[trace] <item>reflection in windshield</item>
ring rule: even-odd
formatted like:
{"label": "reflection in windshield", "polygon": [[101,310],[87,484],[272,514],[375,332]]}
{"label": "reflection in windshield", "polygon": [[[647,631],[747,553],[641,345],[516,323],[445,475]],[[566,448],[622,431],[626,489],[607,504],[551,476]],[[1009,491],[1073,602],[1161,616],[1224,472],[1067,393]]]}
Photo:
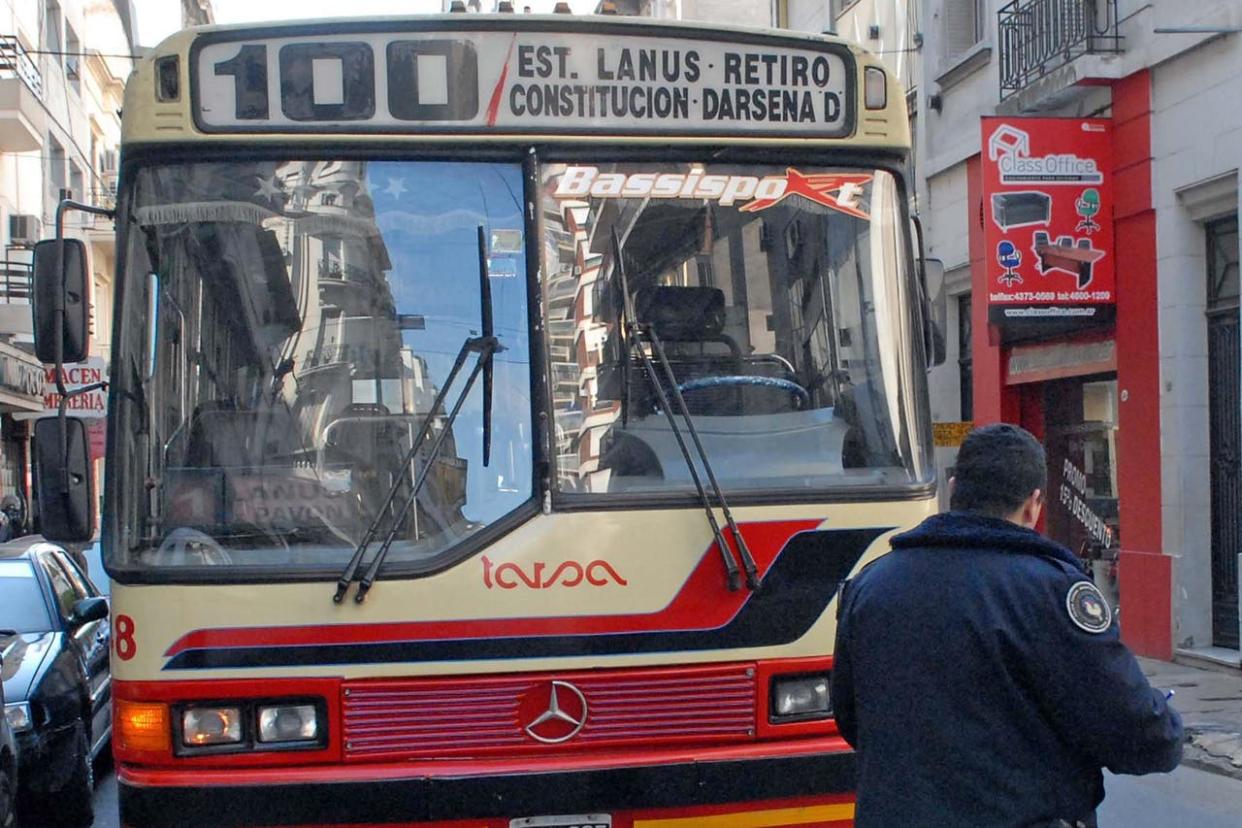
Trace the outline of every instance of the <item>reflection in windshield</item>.
{"label": "reflection in windshield", "polygon": [[[433,558],[530,498],[529,368],[520,168],[493,164],[338,161],[287,161],[172,165],[141,170],[130,205],[121,355],[118,437],[126,443],[116,477],[134,514],[117,517],[132,563],[162,565],[339,564],[373,521],[396,536],[391,561]],[[463,340],[479,333],[478,227],[490,241],[489,271],[498,333],[506,349],[497,359],[493,461],[484,469],[481,460],[481,395],[476,388],[436,456],[424,450],[403,463]],[[416,507],[399,521],[396,509],[381,511],[393,483],[413,480],[428,464],[431,470]],[[154,298],[154,331],[143,314]],[[432,434],[445,425],[438,412]]]}
{"label": "reflection in windshield", "polygon": [[[899,194],[894,176],[875,170],[820,170],[749,166],[651,164],[545,166],[542,185],[550,365],[556,423],[558,481],[562,490],[577,493],[690,491],[692,475],[660,406],[657,382],[623,342],[624,298],[663,341],[675,378],[721,485],[733,491],[901,485],[922,481],[927,472],[913,387],[916,378]],[[617,267],[610,239],[617,234],[625,267]]]}

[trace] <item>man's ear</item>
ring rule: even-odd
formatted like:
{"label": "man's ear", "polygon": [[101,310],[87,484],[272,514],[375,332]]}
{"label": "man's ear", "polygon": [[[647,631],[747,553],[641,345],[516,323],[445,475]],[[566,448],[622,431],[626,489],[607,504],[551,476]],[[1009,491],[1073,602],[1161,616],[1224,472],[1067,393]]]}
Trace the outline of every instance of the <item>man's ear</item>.
{"label": "man's ear", "polygon": [[1036,489],[1031,494],[1024,503],[1022,509],[1022,523],[1029,528],[1034,528],[1038,523],[1042,510],[1044,499],[1044,494],[1042,490]]}

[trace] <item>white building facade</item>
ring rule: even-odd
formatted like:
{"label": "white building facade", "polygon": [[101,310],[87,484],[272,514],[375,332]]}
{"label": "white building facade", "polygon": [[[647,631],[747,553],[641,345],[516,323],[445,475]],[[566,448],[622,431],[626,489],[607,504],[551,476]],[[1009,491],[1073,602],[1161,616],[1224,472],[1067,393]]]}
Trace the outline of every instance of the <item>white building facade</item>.
{"label": "white building facade", "polygon": [[[30,472],[27,417],[45,409],[45,371],[32,355],[30,304],[31,250],[37,240],[54,237],[57,207],[63,197],[105,208],[113,207],[117,183],[121,96],[132,62],[134,12],[128,0],[14,0],[0,15],[0,180],[0,229],[5,247],[0,288],[0,412],[0,496],[15,495],[29,503]],[[87,241],[93,283],[91,353],[98,360],[106,361],[109,347],[115,248],[112,223],[105,218],[78,212],[65,215],[65,235]]]}

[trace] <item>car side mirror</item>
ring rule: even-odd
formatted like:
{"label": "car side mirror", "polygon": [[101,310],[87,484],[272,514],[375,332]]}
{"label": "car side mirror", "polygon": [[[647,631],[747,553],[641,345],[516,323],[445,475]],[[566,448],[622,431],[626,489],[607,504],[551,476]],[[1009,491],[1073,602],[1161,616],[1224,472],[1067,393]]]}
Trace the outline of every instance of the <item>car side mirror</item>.
{"label": "car side mirror", "polygon": [[71,626],[78,627],[87,623],[108,618],[109,610],[107,599],[100,597],[90,597],[81,599],[74,604],[69,622]]}
{"label": "car side mirror", "polygon": [[58,416],[35,420],[34,444],[41,533],[48,541],[79,542],[90,540],[94,535],[95,507],[94,487],[89,458],[89,442],[85,421],[79,418]]}
{"label": "car side mirror", "polygon": [[53,365],[86,361],[89,350],[89,306],[86,245],[79,239],[61,238],[38,241],[33,250],[33,297],[32,308],[36,356],[41,362]]}

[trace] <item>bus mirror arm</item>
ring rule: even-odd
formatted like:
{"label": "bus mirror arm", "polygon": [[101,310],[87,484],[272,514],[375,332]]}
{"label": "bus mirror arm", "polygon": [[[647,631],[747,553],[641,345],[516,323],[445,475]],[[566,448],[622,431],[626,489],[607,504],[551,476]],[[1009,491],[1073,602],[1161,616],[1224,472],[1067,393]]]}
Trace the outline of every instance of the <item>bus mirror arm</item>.
{"label": "bus mirror arm", "polygon": [[[619,236],[614,224],[611,237],[613,259],[620,279],[625,319],[625,347],[624,362],[628,365],[632,351],[636,351],[651,382],[660,407],[683,457],[721,554],[726,571],[728,590],[739,590],[739,569],[733,553],[715,516],[714,510],[677,421],[680,416],[691,437],[699,460],[702,465],[734,539],[745,571],[748,588],[753,591],[760,587],[756,565],[724,496],[696,429],[658,335],[652,326],[643,324],[637,320],[622,259]],[[676,416],[651,358],[643,344],[646,338],[661,364],[662,372],[671,387],[677,410]]]}
{"label": "bus mirror arm", "polygon": [[946,360],[945,324],[947,317],[947,299],[944,287],[945,268],[942,260],[926,258],[923,227],[918,215],[912,217],[917,247],[919,280],[918,286],[925,352],[928,369],[941,365]]}

